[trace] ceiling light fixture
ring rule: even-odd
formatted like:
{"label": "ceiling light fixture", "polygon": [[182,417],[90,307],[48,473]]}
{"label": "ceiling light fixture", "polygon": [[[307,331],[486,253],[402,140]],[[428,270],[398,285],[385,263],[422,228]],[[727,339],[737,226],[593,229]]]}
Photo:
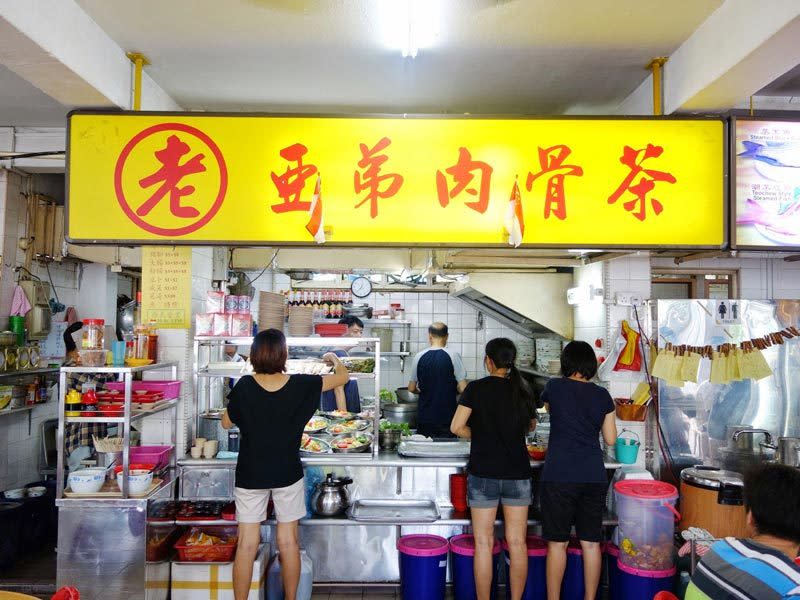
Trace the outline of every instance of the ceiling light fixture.
{"label": "ceiling light fixture", "polygon": [[381,37],[388,48],[399,50],[403,58],[415,58],[421,49],[428,48],[433,45],[437,36],[436,28],[442,20],[444,5],[444,0],[385,0],[380,3],[376,3],[380,8]]}

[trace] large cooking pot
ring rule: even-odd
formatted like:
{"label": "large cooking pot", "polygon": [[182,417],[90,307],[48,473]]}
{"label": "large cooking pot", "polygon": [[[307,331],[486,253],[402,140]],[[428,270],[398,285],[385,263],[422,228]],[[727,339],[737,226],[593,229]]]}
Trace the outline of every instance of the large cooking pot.
{"label": "large cooking pot", "polygon": [[395,390],[396,395],[398,403],[405,404],[413,404],[418,403],[419,399],[419,394],[415,393],[409,391],[408,387],[400,387]]}
{"label": "large cooking pot", "polygon": [[312,507],[315,513],[324,517],[332,517],[340,515],[346,511],[350,504],[349,492],[346,487],[354,481],[350,478],[335,479],[332,473],[328,473],[325,480],[317,484],[316,490],[312,499]]}
{"label": "large cooking pot", "polygon": [[411,428],[415,428],[417,424],[418,405],[414,403],[403,404],[401,403],[390,403],[382,406],[383,416],[390,421],[396,423],[407,423]]}
{"label": "large cooking pot", "polygon": [[681,471],[680,500],[680,512],[682,516],[679,526],[681,531],[693,526],[706,529],[716,538],[729,536],[738,537],[748,537],[745,508],[743,502],[743,483],[741,474],[736,472],[721,470],[711,467],[698,466]]}

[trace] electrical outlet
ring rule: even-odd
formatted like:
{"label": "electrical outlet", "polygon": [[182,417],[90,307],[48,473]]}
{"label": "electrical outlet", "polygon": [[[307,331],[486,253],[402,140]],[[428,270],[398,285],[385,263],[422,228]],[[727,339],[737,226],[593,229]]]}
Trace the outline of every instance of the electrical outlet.
{"label": "electrical outlet", "polygon": [[635,293],[631,292],[618,292],[615,296],[615,304],[622,306],[640,306],[643,304],[643,300],[641,296]]}

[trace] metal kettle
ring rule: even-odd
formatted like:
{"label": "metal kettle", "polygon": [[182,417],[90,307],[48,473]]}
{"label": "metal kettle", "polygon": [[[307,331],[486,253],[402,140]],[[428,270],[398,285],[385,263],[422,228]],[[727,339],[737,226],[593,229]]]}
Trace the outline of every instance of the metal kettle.
{"label": "metal kettle", "polygon": [[335,479],[332,473],[329,473],[324,481],[318,483],[311,504],[313,511],[318,515],[325,517],[333,517],[343,514],[348,508],[350,504],[349,493],[346,486],[354,482],[350,477]]}

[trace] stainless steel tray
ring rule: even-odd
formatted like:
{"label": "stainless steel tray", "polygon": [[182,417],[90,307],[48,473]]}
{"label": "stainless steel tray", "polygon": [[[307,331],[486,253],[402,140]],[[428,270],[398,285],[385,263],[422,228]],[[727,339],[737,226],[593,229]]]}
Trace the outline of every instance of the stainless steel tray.
{"label": "stainless steel tray", "polygon": [[431,500],[395,499],[357,499],[348,510],[348,515],[352,520],[370,522],[389,522],[393,523],[410,522],[434,522],[440,519],[440,513],[435,501]]}
{"label": "stainless steel tray", "polygon": [[457,458],[468,457],[470,453],[470,443],[466,441],[428,442],[403,440],[398,447],[398,454],[409,457],[415,457],[422,458],[426,457],[435,458]]}

